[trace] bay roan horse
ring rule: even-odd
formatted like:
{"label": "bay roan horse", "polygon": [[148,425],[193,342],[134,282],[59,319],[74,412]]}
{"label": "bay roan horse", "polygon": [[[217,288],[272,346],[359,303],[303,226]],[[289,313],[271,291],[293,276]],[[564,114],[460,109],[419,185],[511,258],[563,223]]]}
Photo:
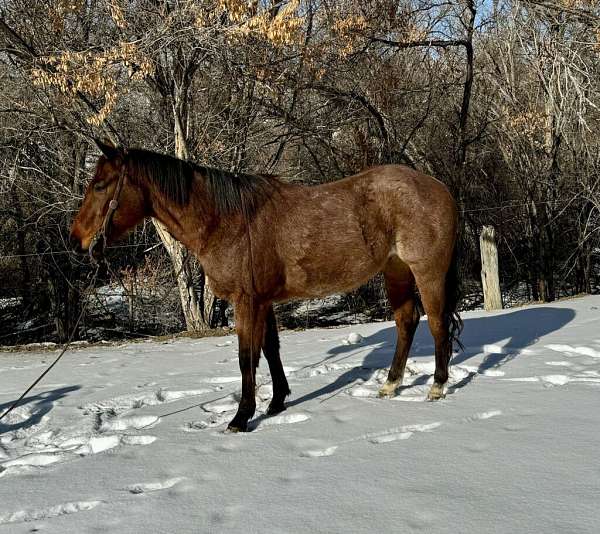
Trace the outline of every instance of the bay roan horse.
{"label": "bay roan horse", "polygon": [[317,186],[292,185],[264,175],[231,174],[144,150],[126,151],[98,142],[103,153],[71,230],[71,245],[80,252],[87,250],[102,224],[121,176],[122,188],[118,195],[118,206],[107,229],[106,242],[112,242],[127,233],[146,217],[155,217],[200,260],[214,294],[233,303],[239,346],[239,363],[242,375],[242,395],[238,410],[228,428],[233,431],[244,430],[255,411],[255,372],[262,349],[268,362],[273,384],[273,397],[267,413],[272,415],[285,409],[284,400],[290,393],[279,355],[279,337],[272,303],[292,299],[307,299],[353,290],[381,271],[385,278],[387,292],[397,327],[397,345],[388,377],[379,394],[390,397],[401,384],[409,350],[419,319],[417,301],[420,296],[435,343],[435,375],[428,399],[443,397],[453,341],[460,332],[461,323],[456,311],[457,292],[454,252],[457,230],[457,207],[447,188],[440,181],[404,166],[388,165],[371,168],[351,177]]}

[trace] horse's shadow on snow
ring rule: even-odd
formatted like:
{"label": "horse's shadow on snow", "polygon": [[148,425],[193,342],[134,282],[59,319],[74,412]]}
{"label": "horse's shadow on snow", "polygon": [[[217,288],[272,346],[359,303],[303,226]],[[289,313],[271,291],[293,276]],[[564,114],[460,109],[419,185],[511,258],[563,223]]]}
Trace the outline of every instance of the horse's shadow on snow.
{"label": "horse's shadow on snow", "polygon": [[[77,385],[75,386],[69,386],[43,392],[29,396],[22,400],[16,409],[16,413],[22,413],[21,407],[27,406],[27,416],[22,420],[15,422],[7,422],[11,419],[6,419],[0,423],[0,435],[9,432],[28,428],[41,422],[42,418],[53,408],[54,402],[58,401],[74,391],[78,390],[82,387]],[[12,405],[14,401],[10,401],[0,405],[0,415]]]}
{"label": "horse's shadow on snow", "polygon": [[[521,351],[542,337],[563,327],[575,318],[575,311],[571,309],[541,306],[543,307],[521,309],[510,312],[465,319],[461,340],[465,349],[452,359],[451,365],[458,365],[483,352],[484,345],[502,345],[502,350],[490,350],[476,370],[457,383],[450,386],[447,392],[450,394],[470,383],[475,376],[489,369],[501,367],[513,359],[522,355]],[[396,327],[387,327],[363,339],[361,345],[340,345],[329,350],[327,356],[317,364],[338,362],[349,356],[341,356],[347,353],[354,352],[362,346],[369,349],[361,365],[351,369],[339,376],[334,382],[296,399],[290,399],[286,405],[292,406],[324,396],[330,397],[356,381],[368,381],[378,370],[390,367],[393,358],[396,342]],[[430,357],[434,354],[434,343],[426,321],[421,321],[416,331],[409,358]],[[421,375],[412,385],[424,384],[428,382],[429,375]]]}

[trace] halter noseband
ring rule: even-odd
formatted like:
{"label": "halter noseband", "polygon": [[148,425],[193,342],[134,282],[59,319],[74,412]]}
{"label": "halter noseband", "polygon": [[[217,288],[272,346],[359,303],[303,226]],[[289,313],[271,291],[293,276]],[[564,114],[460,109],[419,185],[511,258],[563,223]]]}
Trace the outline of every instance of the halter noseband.
{"label": "halter noseband", "polygon": [[[101,249],[101,256],[103,256],[106,244],[107,234],[114,214],[118,207],[118,201],[123,185],[126,174],[126,164],[124,158],[123,160],[122,169],[112,198],[109,203],[107,212],[105,216],[102,224],[93,237],[88,250],[89,257],[93,263],[97,263],[96,259],[93,254],[95,249],[100,241],[102,242]],[[126,151],[122,154],[125,155]]]}

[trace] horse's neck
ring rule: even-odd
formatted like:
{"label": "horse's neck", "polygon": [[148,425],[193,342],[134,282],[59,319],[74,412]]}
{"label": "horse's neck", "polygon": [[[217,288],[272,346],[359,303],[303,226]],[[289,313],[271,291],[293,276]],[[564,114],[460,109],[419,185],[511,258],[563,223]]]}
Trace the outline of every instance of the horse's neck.
{"label": "horse's neck", "polygon": [[203,206],[204,202],[199,202],[195,195],[191,196],[190,201],[184,206],[173,203],[156,193],[155,193],[150,195],[150,215],[162,223],[173,237],[182,243],[189,249],[197,254],[201,253],[211,235],[219,224],[214,213]]}

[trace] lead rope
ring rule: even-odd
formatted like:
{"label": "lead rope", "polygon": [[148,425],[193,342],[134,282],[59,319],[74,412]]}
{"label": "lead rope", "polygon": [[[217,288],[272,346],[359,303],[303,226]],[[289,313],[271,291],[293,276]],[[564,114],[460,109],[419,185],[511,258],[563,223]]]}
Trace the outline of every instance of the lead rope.
{"label": "lead rope", "polygon": [[[63,347],[61,352],[51,365],[47,367],[43,373],[36,379],[8,409],[4,411],[0,417],[0,421],[3,419],[17,407],[26,396],[50,371],[60,360],[66,352],[72,342],[78,327],[87,307],[89,300],[84,300],[81,310],[74,326],[67,341]],[[86,289],[85,292],[92,288],[97,278],[100,266],[100,263],[96,263],[96,268]]]}
{"label": "lead rope", "polygon": [[[106,244],[106,236],[113,216],[118,206],[118,199],[120,195],[126,173],[126,165],[124,160],[122,169],[112,198],[100,229],[95,234],[90,244],[88,252],[91,260],[95,265],[95,270],[84,292],[89,291],[95,284],[101,264],[93,257],[93,251],[101,239],[102,241],[102,253]],[[71,344],[88,304],[89,300],[84,300],[81,310],[73,328],[61,352],[51,365],[47,367],[44,371],[22,394],[11,406],[0,415],[0,421],[15,409],[32,389],[39,383],[62,358]]]}

